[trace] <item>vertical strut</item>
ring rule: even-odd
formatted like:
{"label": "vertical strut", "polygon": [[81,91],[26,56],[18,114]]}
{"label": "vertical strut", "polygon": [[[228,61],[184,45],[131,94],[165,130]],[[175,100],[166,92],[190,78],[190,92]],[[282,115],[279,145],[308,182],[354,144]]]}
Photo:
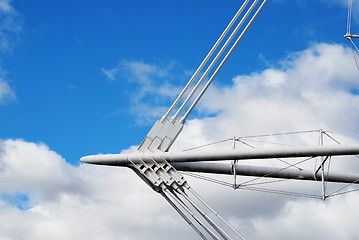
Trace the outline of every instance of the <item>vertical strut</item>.
{"label": "vertical strut", "polygon": [[[326,194],[325,181],[325,177],[324,170],[325,172],[324,165],[324,164],[327,158],[328,158],[328,156],[325,160],[323,156],[321,158],[321,169],[322,185],[322,200],[325,200],[326,198]],[[324,145],[323,132],[322,128],[321,130],[320,128],[320,145]]]}
{"label": "vertical strut", "polygon": [[[233,160],[232,165],[232,170],[234,177],[234,182],[233,186],[234,190],[236,189],[237,185],[237,178],[236,169],[237,161],[239,160]],[[233,149],[236,149],[236,138],[234,135],[233,140]]]}

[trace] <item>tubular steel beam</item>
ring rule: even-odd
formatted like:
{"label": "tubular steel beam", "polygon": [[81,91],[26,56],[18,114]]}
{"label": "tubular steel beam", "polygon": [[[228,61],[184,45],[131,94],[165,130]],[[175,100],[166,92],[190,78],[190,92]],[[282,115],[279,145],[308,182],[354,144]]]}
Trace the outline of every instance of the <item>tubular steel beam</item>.
{"label": "tubular steel beam", "polygon": [[80,161],[91,164],[115,166],[122,166],[127,167],[130,163],[143,162],[161,161],[165,160],[170,163],[179,162],[192,162],[211,161],[234,160],[259,159],[282,158],[305,157],[330,156],[349,155],[359,155],[359,145],[337,145],[333,146],[318,146],[302,147],[280,148],[268,148],[243,150],[235,149],[231,150],[207,151],[192,151],[175,153],[171,152],[149,153],[121,154],[115,154],[93,155],[82,157]]}
{"label": "tubular steel beam", "polygon": [[[247,176],[264,177],[271,178],[292,179],[314,181],[322,181],[322,174],[320,173],[315,174],[313,171],[306,170],[292,169],[285,169],[279,168],[258,166],[236,165],[235,170],[237,175]],[[171,165],[179,171],[183,171],[198,172],[207,173],[222,174],[233,175],[233,167],[231,164],[227,164],[207,162],[195,162],[191,163],[174,163]],[[359,184],[359,174],[344,174],[334,173],[325,174],[325,181],[332,182],[348,183],[352,183]]]}

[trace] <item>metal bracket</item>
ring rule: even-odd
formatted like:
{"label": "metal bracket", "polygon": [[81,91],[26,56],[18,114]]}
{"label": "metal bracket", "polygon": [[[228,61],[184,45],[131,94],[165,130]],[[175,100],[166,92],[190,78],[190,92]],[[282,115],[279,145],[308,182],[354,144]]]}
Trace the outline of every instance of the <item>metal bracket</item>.
{"label": "metal bracket", "polygon": [[[232,240],[228,233],[223,230],[220,225],[210,218],[208,213],[201,209],[196,202],[196,201],[203,205],[212,212],[213,215],[218,218],[233,232],[242,239],[244,239],[239,233],[216,212],[192,189],[182,175],[170,164],[163,158],[159,160],[145,161],[141,159],[129,159],[130,167],[149,185],[157,192],[161,194],[174,208],[196,232],[200,235],[202,239],[207,239],[206,235],[213,239],[217,239]],[[193,195],[195,199],[190,198],[189,193]],[[186,193],[184,189],[188,189],[188,193]],[[197,216],[198,213],[201,216]]]}

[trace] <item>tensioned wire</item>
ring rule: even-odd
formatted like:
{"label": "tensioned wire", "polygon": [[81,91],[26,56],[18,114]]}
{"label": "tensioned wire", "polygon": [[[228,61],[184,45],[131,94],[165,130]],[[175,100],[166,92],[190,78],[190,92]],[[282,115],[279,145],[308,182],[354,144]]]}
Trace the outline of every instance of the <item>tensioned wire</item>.
{"label": "tensioned wire", "polygon": [[[281,133],[269,134],[252,135],[248,136],[243,136],[236,138],[239,139],[243,139],[248,140],[248,139],[264,137],[275,136],[290,135],[294,134],[313,133],[321,131],[319,130],[309,130],[307,131],[297,131]],[[211,143],[206,143],[208,144],[201,145],[183,150],[184,151],[188,151],[197,149],[221,143],[228,141],[233,141],[233,138],[229,138],[225,139]],[[278,145],[284,145],[286,144],[279,143],[267,142],[255,140],[253,140],[251,141],[266,143]],[[294,146],[292,145],[286,145],[289,146]]]}
{"label": "tensioned wire", "polygon": [[[279,190],[274,189],[262,188],[247,186],[237,186],[236,189],[248,190],[262,192],[279,194],[291,196],[296,196],[310,198],[320,199],[323,197],[319,195],[302,193],[294,192]],[[180,172],[185,175],[203,180],[214,183],[233,188],[233,184],[227,182],[212,178],[204,176],[197,174],[186,172]],[[293,179],[277,180],[279,182],[294,180],[296,179],[294,177]],[[271,182],[263,183],[258,183],[260,184],[264,184],[273,183],[273,181],[269,181]],[[250,184],[253,185],[255,184]]]}
{"label": "tensioned wire", "polygon": [[[278,180],[273,180],[265,182],[247,184],[254,181],[259,180],[272,174],[281,171],[290,167],[289,165],[288,167],[266,174],[265,176],[259,177],[246,181],[235,186],[234,185],[235,189],[243,189],[264,192],[276,193],[281,194],[295,196],[300,196],[314,198],[321,198],[320,196],[312,194],[299,193],[287,191],[270,189],[260,188],[251,187],[251,186],[267,184],[278,182],[281,182],[298,179],[296,178],[288,179],[282,180],[284,179]],[[224,186],[233,187],[233,184],[213,178],[208,177],[197,174],[192,173],[182,172],[185,176],[186,175],[194,177],[211,182],[219,184]],[[313,158],[308,158],[291,165],[296,165],[309,160]]]}
{"label": "tensioned wire", "polygon": [[[235,186],[231,183],[193,173],[182,172],[183,174],[204,180],[225,186],[230,187],[235,187],[235,189],[241,189],[273,193],[289,195],[294,196],[300,196],[305,197],[322,199],[322,196],[311,194],[300,193],[280,190],[269,189],[253,187],[254,186],[274,183],[287,181],[292,180],[296,180],[296,178],[281,180],[274,180],[262,182],[252,183],[269,176],[274,173],[287,169],[291,167],[297,167],[297,165],[310,160],[314,157],[310,157],[296,163],[292,164],[288,163],[284,161],[288,166],[260,177],[257,177],[253,179],[246,181]],[[237,138],[236,140],[252,148],[255,147],[239,139],[247,139],[254,138],[272,136],[288,135],[293,134],[308,133],[319,132],[325,135],[337,144],[342,144],[334,138],[329,133],[359,137],[359,135],[355,134],[347,134],[339,132],[331,131],[325,131],[320,129],[318,130],[300,131],[283,133],[271,134],[254,135],[250,136]],[[345,194],[352,192],[359,191],[359,189],[355,189],[342,192],[345,189],[351,186],[359,181],[359,179],[348,184],[343,187],[336,190],[325,196],[326,198],[331,197],[337,196]],[[184,150],[188,151],[217,144],[229,141],[232,141],[236,138],[229,138],[223,140],[212,143],[207,144]],[[331,161],[329,161],[327,170],[325,175],[329,174],[330,165]],[[268,142],[262,141],[260,141],[266,143]],[[326,188],[328,183],[326,182]],[[270,143],[273,144],[278,144],[276,143]]]}

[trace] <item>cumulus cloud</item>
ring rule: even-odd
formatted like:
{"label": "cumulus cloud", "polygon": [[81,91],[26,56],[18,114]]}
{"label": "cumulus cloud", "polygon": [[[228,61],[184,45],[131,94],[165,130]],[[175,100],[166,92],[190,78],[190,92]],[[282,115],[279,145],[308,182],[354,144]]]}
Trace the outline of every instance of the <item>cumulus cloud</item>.
{"label": "cumulus cloud", "polygon": [[[84,165],[74,166],[69,164],[58,154],[42,143],[32,143],[21,140],[2,140],[0,144],[0,239],[131,239],[192,239],[197,237],[191,228],[183,221],[160,195],[155,193],[129,169]],[[339,45],[317,44],[304,51],[292,54],[278,64],[278,67],[234,78],[231,85],[220,87],[213,86],[200,104],[199,111],[210,114],[212,117],[188,120],[187,124],[172,150],[177,150],[219,139],[240,135],[324,128],[334,129],[348,132],[358,132],[359,97],[354,90],[359,88],[358,73],[351,60],[352,54],[349,50]],[[315,200],[230,189],[189,178],[189,184],[206,199],[248,239],[336,239],[340,238],[355,239],[359,237],[355,223],[356,214],[359,210],[357,205],[359,194],[353,193],[332,198],[325,202]],[[303,138],[296,141],[303,144],[308,143],[308,139]],[[301,182],[299,188],[306,188],[311,186]],[[143,71],[148,73],[152,71],[147,65]],[[147,82],[146,74],[140,81]],[[141,78],[143,72],[135,74]],[[350,136],[344,140],[353,141]]]}
{"label": "cumulus cloud", "polygon": [[[224,139],[229,139],[233,136],[259,135],[269,133],[293,132],[303,130],[326,129],[349,133],[357,133],[359,129],[359,97],[357,93],[359,86],[358,73],[350,51],[342,46],[333,44],[315,44],[306,50],[291,54],[280,62],[277,67],[268,69],[248,75],[235,77],[231,85],[226,87],[211,86],[208,93],[200,103],[199,110],[215,116],[199,119],[188,120],[186,127],[174,145],[174,149],[178,150]],[[244,229],[249,239],[278,239],[289,238],[293,239],[314,238],[324,239],[338,238],[342,232],[346,232],[347,239],[356,239],[355,227],[349,224],[345,227],[336,220],[329,221],[325,220],[329,214],[333,220],[338,218],[342,215],[336,209],[336,199],[324,203],[311,200],[304,202],[300,199],[266,196],[264,203],[260,195],[246,193],[245,196],[231,195],[217,191],[208,197],[218,202],[222,202],[221,209],[231,216],[246,216],[244,222],[238,225],[238,229]],[[269,136],[264,140],[271,142],[298,145],[318,145],[318,131],[314,135],[282,136]],[[275,188],[284,190],[293,189],[306,192],[320,194],[320,186],[311,184],[282,183]],[[349,161],[333,160],[331,170],[336,169],[346,173],[359,171],[356,164]],[[352,221],[354,217],[350,212],[357,212],[358,208],[353,205],[358,195],[353,194],[338,201],[351,201],[352,209],[346,212],[347,222]],[[230,196],[231,202],[236,203],[252,203],[238,206],[226,205],[226,200],[220,200],[218,196]],[[278,165],[285,166],[285,163],[269,161],[244,163],[247,164],[261,164],[269,166]],[[358,142],[350,137],[342,137],[339,141],[349,143]],[[314,168],[315,160],[298,166]],[[321,236],[312,233],[317,226],[325,234]],[[232,148],[233,143],[227,142],[225,147],[222,143],[219,148]],[[265,146],[269,145],[261,142],[249,143],[254,146]],[[336,144],[332,139],[326,139],[325,143]],[[205,188],[202,184],[198,188]]]}
{"label": "cumulus cloud", "polygon": [[336,130],[340,129],[347,132],[354,132],[358,129],[359,97],[355,92],[359,89],[358,72],[352,58],[351,51],[340,45],[318,44],[304,51],[291,54],[279,64],[277,68],[272,68],[246,76],[238,76],[233,79],[233,84],[228,87],[218,88],[212,87],[199,106],[199,110],[209,113],[217,113],[216,118],[209,118],[203,121],[215,122],[216,130],[207,130],[206,135],[214,133],[229,137],[234,134],[247,135],[258,133],[276,132],[303,130],[324,128]]}
{"label": "cumulus cloud", "polygon": [[284,239],[290,237],[290,239],[356,239],[359,237],[359,233],[355,229],[355,214],[358,210],[358,207],[354,205],[358,200],[359,194],[352,194],[339,199],[333,199],[325,203],[317,201],[291,201],[287,202],[276,216],[270,219],[258,219],[254,220],[255,228],[259,233],[256,237],[259,239]]}
{"label": "cumulus cloud", "polygon": [[69,164],[59,155],[51,150],[45,145],[41,143],[32,143],[21,140],[8,140],[0,142],[0,185],[0,239],[97,239],[101,238],[108,239],[143,239],[144,235],[148,239],[158,239],[159,232],[163,232],[162,227],[168,226],[164,239],[169,238],[171,231],[175,232],[184,227],[182,222],[177,222],[177,217],[163,199],[144,184],[129,169],[106,168],[83,165],[76,167]]}

